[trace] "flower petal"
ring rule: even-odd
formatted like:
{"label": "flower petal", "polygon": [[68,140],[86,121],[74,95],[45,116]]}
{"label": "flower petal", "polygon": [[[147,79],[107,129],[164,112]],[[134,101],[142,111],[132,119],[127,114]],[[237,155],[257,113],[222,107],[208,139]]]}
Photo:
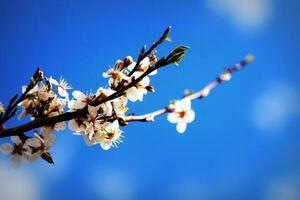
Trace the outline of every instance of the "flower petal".
{"label": "flower petal", "polygon": [[83,136],[84,140],[84,142],[85,142],[87,146],[91,146],[95,144],[95,143],[88,138],[88,136]]}
{"label": "flower petal", "polygon": [[126,96],[130,101],[135,102],[137,101],[139,93],[138,94],[138,89],[136,87],[132,87],[127,90],[126,91]]}
{"label": "flower petal", "polygon": [[156,70],[155,70],[148,75],[152,75],[150,76],[155,75],[156,75],[158,71]]}
{"label": "flower petal", "polygon": [[70,120],[68,123],[68,128],[72,131],[74,135],[81,135],[80,132],[82,131],[81,127],[79,127],[77,122],[75,121],[77,120],[72,119],[74,120]]}
{"label": "flower petal", "polygon": [[3,144],[2,143],[1,149],[1,153],[4,154],[8,154],[12,153],[13,149],[13,146],[11,144],[7,143]]}
{"label": "flower petal", "polygon": [[56,81],[56,80],[51,77],[50,76],[49,81],[50,83],[57,86],[58,85],[60,84]]}
{"label": "flower petal", "polygon": [[115,131],[118,131],[119,129],[119,124],[118,120],[117,120],[113,121],[113,123],[111,124],[111,128]]}
{"label": "flower petal", "polygon": [[193,110],[190,110],[186,111],[186,113],[184,119],[187,123],[192,123],[190,122],[194,121],[195,117],[195,112]]}
{"label": "flower petal", "polygon": [[60,123],[56,123],[54,126],[54,129],[58,131],[61,131],[65,129],[66,127],[65,123],[63,122],[58,122]]}
{"label": "flower petal", "polygon": [[184,133],[186,129],[187,125],[188,124],[184,121],[179,121],[176,126],[176,130],[180,133]]}
{"label": "flower petal", "polygon": [[58,94],[63,97],[68,97],[69,96],[67,91],[66,90],[66,89],[61,88],[63,87],[58,87]]}
{"label": "flower petal", "polygon": [[100,143],[101,147],[105,150],[109,150],[110,149],[112,145],[112,141],[110,140],[104,140],[104,141]]}
{"label": "flower petal", "polygon": [[98,112],[98,108],[93,106],[88,105],[88,112],[91,117],[94,118],[96,117]]}
{"label": "flower petal", "polygon": [[18,154],[13,154],[11,157],[11,164],[15,167],[19,167],[21,163],[21,156]]}
{"label": "flower petal", "polygon": [[79,101],[84,100],[82,99],[86,98],[86,95],[80,91],[76,90],[77,91],[73,91],[72,94],[75,99]]}
{"label": "flower petal", "polygon": [[92,140],[92,138],[95,132],[94,131],[93,123],[90,123],[87,127],[85,131],[85,135],[89,137],[90,140]]}
{"label": "flower petal", "polygon": [[177,123],[178,121],[178,117],[176,113],[174,112],[170,113],[167,115],[168,122],[169,121],[171,123]]}
{"label": "flower petal", "polygon": [[55,140],[55,135],[52,133],[48,133],[50,134],[46,134],[48,135],[44,137],[45,142],[48,147],[50,147],[54,144]]}
{"label": "flower petal", "polygon": [[38,138],[34,137],[35,138],[31,138],[27,139],[25,143],[30,146],[33,147],[37,148],[41,146],[42,144],[40,140]]}
{"label": "flower petal", "polygon": [[22,142],[19,136],[11,136],[11,140],[12,140],[14,144],[18,145],[22,143]]}

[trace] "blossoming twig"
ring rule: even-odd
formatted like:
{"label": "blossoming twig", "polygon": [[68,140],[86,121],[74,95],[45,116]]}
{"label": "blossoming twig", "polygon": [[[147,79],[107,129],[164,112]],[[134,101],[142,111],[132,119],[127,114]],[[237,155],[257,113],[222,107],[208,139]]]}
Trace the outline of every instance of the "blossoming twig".
{"label": "blossoming twig", "polygon": [[[182,58],[185,52],[188,48],[184,46],[179,46],[172,51],[167,57],[167,59],[164,57],[159,60],[155,62],[154,66],[149,67],[146,71],[136,78],[137,77],[132,77],[132,81],[127,85],[114,92],[114,93],[100,100],[95,96],[96,101],[91,102],[91,106],[97,106],[106,102],[114,99],[123,95],[126,90],[134,86],[140,81],[148,75],[157,69],[175,62],[175,63],[179,62]],[[22,125],[12,128],[7,129],[0,131],[0,138],[12,136],[20,134],[31,130],[37,128],[51,124],[54,124],[59,122],[66,121],[85,115],[88,111],[87,106],[83,108],[74,112],[69,112],[63,113],[59,115],[43,118],[38,118],[32,121]],[[170,26],[164,32],[160,38],[155,42],[153,44],[149,49],[143,56],[139,56],[140,59],[144,58],[166,39],[167,39],[170,31]],[[137,70],[134,68],[128,75],[129,76],[133,70]]]}
{"label": "blossoming twig", "polygon": [[3,112],[0,112],[1,113],[0,118],[0,131],[3,127],[3,124],[9,120],[10,118],[14,116],[17,110],[17,105],[25,99],[30,90],[34,88],[43,78],[43,73],[41,72],[39,66],[38,68],[32,77],[31,76],[30,82],[26,88],[25,89],[24,93],[17,99],[18,95],[17,94],[11,98],[7,107],[3,115],[2,116]]}
{"label": "blossoming twig", "polygon": [[[197,92],[193,93],[190,93],[186,95],[185,94],[183,98],[188,98],[191,100],[201,99],[207,96],[210,92],[212,90],[219,85],[225,81],[229,80],[231,76],[232,73],[237,72],[243,69],[248,63],[252,62],[253,58],[253,56],[251,55],[247,55],[245,59],[238,63],[233,66],[229,67],[219,76],[213,81]],[[126,117],[125,120],[127,122],[139,121],[142,122],[153,122],[155,119],[157,117],[167,113],[172,112],[173,108],[169,105],[164,108],[142,115],[131,115]]]}
{"label": "blossoming twig", "polygon": [[[150,76],[157,74],[158,69],[171,64],[178,64],[185,55],[185,51],[190,47],[184,46],[178,46],[171,51],[168,55],[159,59],[156,56],[156,47],[164,41],[170,41],[168,35],[170,31],[170,27],[168,27],[157,41],[146,51],[145,45],[142,49],[136,62],[128,55],[123,61],[119,60],[103,74],[103,78],[108,78],[108,87],[99,87],[96,93],[92,94],[84,94],[83,92],[76,90],[72,92],[73,99],[69,97],[68,90],[72,89],[68,82],[61,77],[59,82],[51,77],[44,77],[42,72],[39,68],[33,76],[27,86],[23,86],[22,90],[23,94],[17,99],[18,95],[12,97],[5,111],[2,103],[0,101],[0,138],[11,136],[11,143],[6,143],[0,146],[1,153],[10,155],[13,165],[18,166],[23,161],[31,162],[40,157],[51,164],[55,164],[49,152],[55,141],[54,131],[61,131],[68,127],[74,134],[82,137],[87,145],[92,145],[99,144],[105,151],[122,143],[123,133],[120,127],[128,124],[128,122],[139,121],[149,122],[154,121],[155,117],[168,113],[167,118],[169,122],[176,124],[176,128],[179,133],[185,132],[188,123],[191,123],[195,118],[195,113],[191,105],[191,101],[200,98],[206,97],[213,88],[225,81],[230,80],[232,73],[240,70],[247,64],[252,61],[252,56],[248,56],[241,62],[231,67],[226,68],[224,72],[215,80],[198,92],[185,94],[183,98],[172,102],[164,108],[141,116],[129,115],[125,115],[128,109],[127,104],[128,101],[142,101],[146,94],[154,92],[154,88],[150,83]],[[22,125],[11,128],[5,128],[4,124],[17,113],[17,106],[23,108],[17,118],[29,116],[31,121]],[[27,132],[33,130],[34,134],[27,134]]]}

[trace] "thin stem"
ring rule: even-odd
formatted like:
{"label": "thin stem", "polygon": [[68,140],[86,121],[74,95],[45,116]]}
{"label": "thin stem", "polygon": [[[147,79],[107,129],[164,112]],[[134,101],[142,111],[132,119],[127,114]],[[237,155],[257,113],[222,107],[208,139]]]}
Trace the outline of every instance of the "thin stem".
{"label": "thin stem", "polygon": [[[197,92],[189,94],[183,97],[184,98],[188,98],[191,100],[201,99],[207,96],[210,92],[212,90],[219,85],[225,81],[222,79],[222,75],[225,73],[233,74],[231,73],[237,72],[241,70],[249,63],[253,60],[253,57],[249,54],[246,58],[239,63],[225,69],[225,72],[224,72],[220,75],[213,81]],[[127,116],[125,119],[126,122],[138,121],[141,122],[152,122],[154,121],[156,117],[163,115],[169,112],[173,112],[171,107],[167,106],[166,107],[143,115],[137,115],[139,116],[133,115]]]}
{"label": "thin stem", "polygon": [[30,82],[23,94],[17,100],[18,95],[16,95],[13,97],[11,99],[7,107],[6,111],[4,115],[0,120],[0,125],[2,125],[6,122],[12,117],[13,117],[17,110],[17,107],[19,103],[26,99],[27,95],[30,91],[32,89],[42,80],[38,77],[39,75],[39,73],[41,73],[39,66],[38,68],[34,74],[31,78]]}
{"label": "thin stem", "polygon": [[149,49],[148,51],[144,53],[145,49],[145,47],[143,47],[140,53],[137,61],[134,68],[133,69],[128,75],[129,76],[130,76],[136,71],[139,66],[141,61],[147,56],[152,53],[153,50],[159,45],[167,38],[171,28],[169,25],[160,38],[155,42],[153,44]]}

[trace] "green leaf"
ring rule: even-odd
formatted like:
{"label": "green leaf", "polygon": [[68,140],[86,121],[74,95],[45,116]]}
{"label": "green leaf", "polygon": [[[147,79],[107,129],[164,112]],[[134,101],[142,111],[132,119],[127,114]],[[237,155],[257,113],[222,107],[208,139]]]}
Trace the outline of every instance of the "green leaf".
{"label": "green leaf", "polygon": [[178,66],[180,61],[185,57],[185,54],[181,54],[175,59],[174,64]]}
{"label": "green leaf", "polygon": [[177,54],[183,52],[191,47],[185,46],[177,46],[172,52],[172,54]]}
{"label": "green leaf", "polygon": [[46,152],[42,154],[41,157],[41,158],[50,164],[54,164],[54,162],[52,158],[50,153],[48,152]]}
{"label": "green leaf", "polygon": [[170,37],[168,36],[164,39],[168,42],[171,42],[172,41]]}

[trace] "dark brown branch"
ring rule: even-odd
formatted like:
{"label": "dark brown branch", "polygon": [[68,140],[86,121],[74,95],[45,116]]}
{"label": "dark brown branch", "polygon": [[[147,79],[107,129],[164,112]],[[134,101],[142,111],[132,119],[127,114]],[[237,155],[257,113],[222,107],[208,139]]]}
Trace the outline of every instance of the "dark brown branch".
{"label": "dark brown branch", "polygon": [[19,103],[26,99],[27,94],[29,93],[31,89],[32,89],[40,82],[42,78],[40,76],[39,78],[41,72],[39,66],[32,77],[31,76],[30,82],[27,87],[23,94],[17,99],[18,95],[17,94],[11,98],[6,110],[5,114],[1,117],[0,121],[0,125],[2,125],[6,122],[12,117],[14,116],[17,110],[17,107]]}
{"label": "dark brown branch", "polygon": [[153,44],[149,49],[148,51],[144,53],[145,49],[145,45],[142,49],[140,53],[137,61],[134,68],[133,69],[129,74],[130,77],[135,71],[136,71],[139,66],[141,61],[147,56],[152,53],[153,50],[159,45],[167,38],[171,28],[169,25],[160,38],[155,42]]}
{"label": "dark brown branch", "polygon": [[[79,110],[75,112],[67,112],[56,116],[36,119],[30,122],[13,128],[5,129],[1,131],[0,132],[0,138],[12,136],[22,134],[33,129],[38,128],[44,126],[51,125],[59,122],[72,120],[73,119],[78,118],[87,114],[87,107],[86,107],[81,110]],[[90,104],[93,106],[97,106],[101,104],[119,97],[123,95],[126,90],[134,86],[145,77],[157,69],[167,65],[172,63],[171,62],[164,59],[162,59],[157,62],[155,66],[151,67],[149,67],[147,71],[137,78],[132,80],[129,84],[121,88],[117,91],[109,96],[100,100],[98,99],[100,98],[95,97],[96,101],[94,101]],[[147,52],[156,48],[162,41],[162,37],[161,37],[153,44]],[[163,36],[167,34],[168,34],[169,30],[168,28],[164,33]]]}

